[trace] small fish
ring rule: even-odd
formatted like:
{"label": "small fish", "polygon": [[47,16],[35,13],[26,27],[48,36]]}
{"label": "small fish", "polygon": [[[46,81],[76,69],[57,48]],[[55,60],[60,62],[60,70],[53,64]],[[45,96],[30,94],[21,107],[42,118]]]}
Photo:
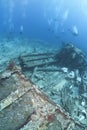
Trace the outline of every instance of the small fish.
{"label": "small fish", "polygon": [[20,27],[20,34],[23,34],[24,28],[22,24]]}
{"label": "small fish", "polygon": [[72,31],[73,35],[77,36],[78,34],[78,30],[76,26],[73,26]]}
{"label": "small fish", "polygon": [[51,18],[49,19],[48,20],[48,24],[51,25],[53,21],[53,19]]}
{"label": "small fish", "polygon": [[67,9],[64,13],[62,17],[63,21],[65,22],[67,19],[69,14],[69,10]]}
{"label": "small fish", "polygon": [[75,36],[78,36],[78,29],[76,25],[75,25],[70,29],[71,28],[67,29]]}

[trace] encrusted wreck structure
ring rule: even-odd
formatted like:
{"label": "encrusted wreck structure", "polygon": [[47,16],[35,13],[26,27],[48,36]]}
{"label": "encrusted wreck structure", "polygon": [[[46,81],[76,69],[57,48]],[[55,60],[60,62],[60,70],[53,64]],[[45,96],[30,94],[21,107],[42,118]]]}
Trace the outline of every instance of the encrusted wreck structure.
{"label": "encrusted wreck structure", "polygon": [[7,69],[0,74],[0,130],[87,130],[87,68],[87,64],[85,56],[82,51],[70,44],[68,44],[62,48],[59,52],[54,52],[36,53],[24,55],[22,55],[15,59],[19,67],[18,68],[12,60],[11,60],[8,65]]}
{"label": "encrusted wreck structure", "polygon": [[80,73],[82,71],[87,64],[86,61],[86,57],[84,53],[78,48],[77,49],[74,45],[70,44],[66,44],[60,51],[61,52],[57,53],[56,58],[58,61],[59,65],[67,67],[70,69],[79,69]]}

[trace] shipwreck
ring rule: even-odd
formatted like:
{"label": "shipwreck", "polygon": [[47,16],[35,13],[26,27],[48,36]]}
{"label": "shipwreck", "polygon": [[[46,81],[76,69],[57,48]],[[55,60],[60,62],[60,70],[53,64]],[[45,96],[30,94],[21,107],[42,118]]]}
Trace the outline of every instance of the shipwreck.
{"label": "shipwreck", "polygon": [[[58,51],[39,53],[34,53],[25,55],[21,55],[15,59],[11,60],[8,65],[4,71],[0,73],[0,130],[87,130],[87,75],[87,63],[85,54],[79,49],[75,47],[71,44],[66,44],[62,49],[57,52]],[[16,64],[12,61],[14,60],[17,64]]]}

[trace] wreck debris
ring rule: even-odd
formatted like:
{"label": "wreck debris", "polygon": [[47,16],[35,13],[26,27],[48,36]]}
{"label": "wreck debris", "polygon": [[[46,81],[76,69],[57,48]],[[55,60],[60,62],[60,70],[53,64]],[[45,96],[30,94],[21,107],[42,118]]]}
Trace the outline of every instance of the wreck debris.
{"label": "wreck debris", "polygon": [[82,80],[81,77],[77,77],[76,79],[76,83],[78,86],[81,85]]}
{"label": "wreck debris", "polygon": [[20,64],[23,70],[26,70],[31,69],[31,70],[36,67],[39,66],[40,67],[44,67],[42,66],[47,65],[55,63],[54,57],[55,53],[56,52],[52,53],[42,53],[36,54],[38,53],[30,54],[29,54],[25,56],[20,56],[19,59]]}
{"label": "wreck debris", "polygon": [[67,77],[70,79],[74,79],[75,78],[75,74],[74,71],[70,71],[72,72],[68,73]]}
{"label": "wreck debris", "polygon": [[61,68],[62,72],[67,73],[68,73],[68,68],[64,67]]}

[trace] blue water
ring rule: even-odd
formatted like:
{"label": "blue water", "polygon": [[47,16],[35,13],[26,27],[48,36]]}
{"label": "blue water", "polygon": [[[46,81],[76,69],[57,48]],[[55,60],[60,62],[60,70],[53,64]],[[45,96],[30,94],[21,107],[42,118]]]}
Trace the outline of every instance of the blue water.
{"label": "blue water", "polygon": [[[87,50],[87,25],[87,0],[62,0],[0,0],[0,36],[3,37],[8,37],[8,35],[12,36],[12,38],[15,37],[20,37],[20,31],[21,25],[23,29],[22,32],[23,37],[30,39],[37,39],[49,42],[49,44],[57,44],[59,47],[63,41],[64,42],[66,43],[69,42],[74,44],[78,47],[85,51]],[[73,34],[72,27],[75,26],[78,32],[78,33],[76,36]]]}

